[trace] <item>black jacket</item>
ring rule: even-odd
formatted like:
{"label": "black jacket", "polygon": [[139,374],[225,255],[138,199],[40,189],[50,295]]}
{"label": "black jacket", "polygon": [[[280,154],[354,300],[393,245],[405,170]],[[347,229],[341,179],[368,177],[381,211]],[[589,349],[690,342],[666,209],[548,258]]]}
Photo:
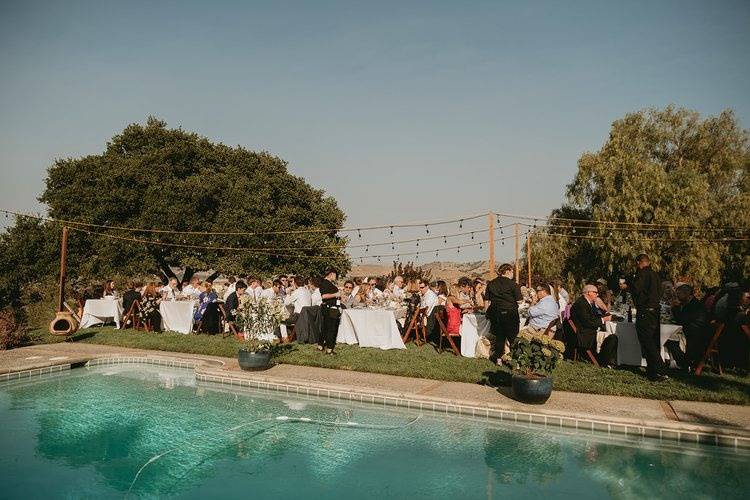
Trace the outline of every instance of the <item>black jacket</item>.
{"label": "black jacket", "polygon": [[123,306],[124,314],[127,314],[135,301],[140,301],[142,297],[140,293],[134,290],[127,290],[123,295]]}
{"label": "black jacket", "polygon": [[675,322],[683,327],[683,331],[688,340],[694,339],[701,339],[709,336],[711,331],[710,325],[709,325],[707,312],[704,306],[694,296],[687,304],[680,306],[673,307],[672,311]]}
{"label": "black jacket", "polygon": [[587,349],[595,349],[596,345],[596,335],[599,328],[602,324],[601,318],[593,312],[592,305],[582,296],[576,300],[571,308],[571,319],[575,325],[578,331],[578,346]]}
{"label": "black jacket", "polygon": [[638,269],[630,284],[631,292],[636,309],[654,308],[659,309],[662,292],[661,281],[658,274],[649,266],[641,269]]}
{"label": "black jacket", "polygon": [[226,316],[227,321],[235,321],[235,314],[231,311],[236,311],[239,306],[239,300],[236,292],[232,292],[227,298],[224,305],[224,309]]}

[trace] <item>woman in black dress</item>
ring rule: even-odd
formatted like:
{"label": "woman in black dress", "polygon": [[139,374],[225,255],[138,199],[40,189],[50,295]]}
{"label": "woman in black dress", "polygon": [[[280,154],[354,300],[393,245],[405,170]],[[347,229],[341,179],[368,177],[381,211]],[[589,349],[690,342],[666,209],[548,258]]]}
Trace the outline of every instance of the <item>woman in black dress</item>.
{"label": "woman in black dress", "polygon": [[519,332],[519,321],[518,305],[522,300],[520,286],[513,280],[514,268],[511,264],[503,264],[498,269],[498,277],[488,283],[486,288],[485,297],[490,303],[486,313],[491,326],[491,331],[494,338],[493,346],[493,356],[497,358],[497,364],[500,366],[506,340],[512,344]]}

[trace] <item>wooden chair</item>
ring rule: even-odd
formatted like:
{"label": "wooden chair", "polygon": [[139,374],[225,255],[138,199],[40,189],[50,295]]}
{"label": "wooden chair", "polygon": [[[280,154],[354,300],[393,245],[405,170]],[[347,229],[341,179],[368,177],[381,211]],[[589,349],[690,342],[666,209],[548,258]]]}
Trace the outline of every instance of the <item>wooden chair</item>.
{"label": "wooden chair", "polygon": [[557,317],[550,322],[546,328],[543,335],[547,336],[551,338],[554,336],[555,330],[552,330],[560,326],[560,319],[561,318]]}
{"label": "wooden chair", "polygon": [[[576,337],[576,347],[573,353],[573,361],[577,361],[579,347],[578,349],[578,330],[574,323],[572,319],[568,319],[567,322]],[[586,349],[586,354],[589,359],[596,367],[601,367],[596,359],[596,358],[591,349]]]}
{"label": "wooden chair", "polygon": [[701,360],[695,368],[695,375],[701,375],[706,363],[711,360],[711,365],[718,369],[718,374],[723,375],[723,368],[721,363],[719,351],[718,347],[719,339],[724,330],[725,326],[724,323],[717,323],[715,325],[714,333],[704,354]]}
{"label": "wooden chair", "polygon": [[460,349],[456,345],[452,337],[460,337],[460,333],[449,333],[445,324],[443,320],[443,314],[435,314],[435,319],[437,320],[440,332],[440,336],[439,343],[438,352],[442,352],[444,350],[442,348],[443,338],[446,338],[452,349],[454,354],[457,356],[461,356]]}
{"label": "wooden chair", "polygon": [[132,321],[133,325],[133,329],[139,330],[141,325],[140,322],[140,317],[139,313],[141,309],[140,303],[138,300],[134,300],[129,310],[123,317],[121,321],[120,329],[125,329],[129,321]]}
{"label": "wooden chair", "polygon": [[[415,337],[415,342],[418,346],[426,342],[426,328],[424,322],[426,314],[427,308],[420,308],[412,317],[404,333],[402,340],[405,345],[409,340],[409,338],[413,333]],[[421,341],[420,338],[420,333],[421,335]]]}

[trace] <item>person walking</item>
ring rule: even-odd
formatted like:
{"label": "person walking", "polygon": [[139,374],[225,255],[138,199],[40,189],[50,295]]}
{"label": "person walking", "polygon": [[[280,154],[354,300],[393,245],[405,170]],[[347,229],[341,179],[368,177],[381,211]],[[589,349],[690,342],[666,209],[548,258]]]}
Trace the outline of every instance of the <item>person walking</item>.
{"label": "person walking", "polygon": [[325,350],[326,354],[332,354],[335,347],[341,312],[340,302],[341,294],[335,283],[337,279],[337,270],[330,269],[326,273],[319,286],[322,302],[323,330],[318,349],[322,351]]}
{"label": "person walking", "polygon": [[636,257],[637,270],[630,286],[631,292],[636,309],[636,329],[638,338],[647,363],[647,375],[650,380],[656,382],[667,380],[667,376],[663,374],[664,364],[660,354],[660,317],[661,281],[659,275],[651,268],[649,256],[645,254],[641,254]]}

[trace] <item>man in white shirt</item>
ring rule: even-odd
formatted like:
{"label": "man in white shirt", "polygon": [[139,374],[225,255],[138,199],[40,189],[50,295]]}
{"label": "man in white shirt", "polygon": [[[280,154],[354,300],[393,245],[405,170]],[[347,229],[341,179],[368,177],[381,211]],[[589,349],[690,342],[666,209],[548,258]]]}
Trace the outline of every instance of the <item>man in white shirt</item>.
{"label": "man in white shirt", "polygon": [[261,298],[264,298],[270,301],[276,300],[279,296],[279,292],[281,287],[281,283],[279,279],[275,279],[272,283],[271,287],[262,290],[261,294]]}
{"label": "man in white shirt", "polygon": [[183,295],[192,297],[193,298],[198,298],[201,292],[199,284],[200,284],[200,279],[194,276],[191,279],[189,284],[183,288],[182,293]]}
{"label": "man in white shirt", "polygon": [[299,314],[303,307],[310,306],[312,305],[312,300],[309,288],[305,286],[304,280],[301,276],[294,277],[292,292],[288,293],[284,301],[285,306],[293,305],[294,309],[293,314]]}
{"label": "man in white shirt", "polygon": [[438,296],[430,287],[429,283],[420,279],[419,286],[419,292],[421,295],[420,308],[427,308],[426,315],[429,317],[433,310],[436,305],[438,305]]}
{"label": "man in white shirt", "polygon": [[312,306],[318,306],[322,305],[322,297],[319,288],[319,278],[312,278],[308,280],[308,287],[311,292]]}
{"label": "man in white shirt", "polygon": [[255,299],[259,299],[263,291],[259,278],[250,277],[248,280],[248,288],[245,293]]}
{"label": "man in white shirt", "polygon": [[224,295],[224,300],[226,300],[229,296],[230,295],[236,291],[236,278],[232,276],[230,276],[227,282],[227,286]]}
{"label": "man in white shirt", "polygon": [[159,291],[162,295],[167,301],[175,301],[179,292],[178,287],[178,280],[175,278],[170,278],[168,284],[161,288]]}
{"label": "man in white shirt", "polygon": [[402,276],[395,276],[393,283],[393,289],[392,293],[393,297],[397,300],[402,300],[405,294],[403,286],[404,284],[404,280]]}

